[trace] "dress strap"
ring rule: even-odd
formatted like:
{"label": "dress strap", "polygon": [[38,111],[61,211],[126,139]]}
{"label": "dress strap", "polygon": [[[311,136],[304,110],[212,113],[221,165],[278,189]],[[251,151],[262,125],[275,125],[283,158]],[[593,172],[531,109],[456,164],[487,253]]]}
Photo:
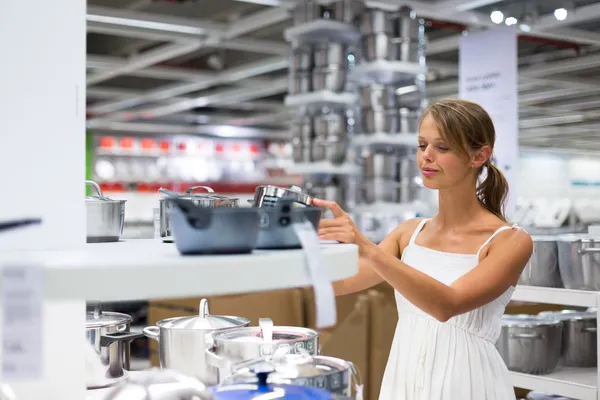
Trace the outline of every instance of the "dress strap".
{"label": "dress strap", "polygon": [[493,238],[501,232],[506,230],[513,229],[520,229],[517,224],[514,224],[510,226],[503,226],[497,229],[483,244],[479,249],[477,253],[477,256],[479,256],[480,252],[490,243]]}
{"label": "dress strap", "polygon": [[410,239],[409,244],[410,245],[414,244],[416,238],[420,232],[423,228],[426,222],[429,221],[429,218],[425,218],[427,219],[424,219],[420,222],[415,230],[412,235]]}

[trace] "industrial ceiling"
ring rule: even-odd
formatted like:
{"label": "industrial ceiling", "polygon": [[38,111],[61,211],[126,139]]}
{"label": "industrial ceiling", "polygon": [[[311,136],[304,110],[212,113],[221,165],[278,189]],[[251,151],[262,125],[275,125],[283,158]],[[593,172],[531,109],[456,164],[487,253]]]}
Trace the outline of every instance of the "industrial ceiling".
{"label": "industrial ceiling", "polygon": [[[87,73],[88,127],[96,131],[111,131],[146,134],[192,133],[225,136],[232,131],[226,127],[237,126],[235,135],[254,136],[283,136],[294,111],[282,105],[287,89],[287,70],[290,45],[284,39],[283,30],[292,26],[289,9],[294,5],[292,0],[88,0],[87,21]],[[457,96],[458,50],[460,35],[497,26],[490,16],[502,12],[502,24],[511,16],[520,33],[519,45],[520,142],[522,146],[594,150],[600,150],[600,70],[600,1],[580,0],[433,0],[424,1],[382,0],[386,3],[411,5],[427,22],[427,63],[429,70],[427,92],[429,99]],[[563,9],[567,12],[556,17],[556,9]]]}

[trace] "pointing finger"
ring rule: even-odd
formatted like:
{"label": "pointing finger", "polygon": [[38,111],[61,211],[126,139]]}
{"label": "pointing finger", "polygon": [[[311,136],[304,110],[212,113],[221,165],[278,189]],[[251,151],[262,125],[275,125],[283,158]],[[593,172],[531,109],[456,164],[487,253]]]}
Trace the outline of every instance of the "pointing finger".
{"label": "pointing finger", "polygon": [[332,212],[335,217],[341,217],[345,215],[344,211],[336,202],[323,200],[321,199],[313,199],[313,204],[319,207],[323,207],[328,209]]}

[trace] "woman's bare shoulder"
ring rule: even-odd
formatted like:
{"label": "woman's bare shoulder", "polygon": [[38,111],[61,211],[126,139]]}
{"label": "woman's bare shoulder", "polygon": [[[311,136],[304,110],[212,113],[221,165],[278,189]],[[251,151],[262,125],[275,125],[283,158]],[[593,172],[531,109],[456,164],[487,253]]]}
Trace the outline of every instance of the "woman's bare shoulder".
{"label": "woman's bare shoulder", "polygon": [[412,218],[403,222],[394,229],[390,234],[390,236],[393,236],[399,246],[401,250],[407,245],[412,235],[419,225],[425,218]]}

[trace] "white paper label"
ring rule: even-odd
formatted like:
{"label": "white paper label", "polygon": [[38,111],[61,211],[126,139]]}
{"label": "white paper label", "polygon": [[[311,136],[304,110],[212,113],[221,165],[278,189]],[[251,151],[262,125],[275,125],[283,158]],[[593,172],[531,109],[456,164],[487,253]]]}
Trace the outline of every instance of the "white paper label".
{"label": "white paper label", "polygon": [[1,272],[1,300],[3,315],[2,327],[3,331],[2,339],[3,343],[2,370],[3,378],[7,380],[33,380],[40,379],[43,375],[43,324],[44,270],[42,266],[20,265],[7,265],[0,268]]}
{"label": "white paper label", "polygon": [[298,222],[293,224],[293,228],[301,243],[305,257],[308,274],[310,278],[314,289],[316,312],[316,328],[327,328],[335,325],[337,320],[335,296],[332,285],[324,272],[321,258],[320,245],[320,241],[318,236],[312,225],[309,221]]}

